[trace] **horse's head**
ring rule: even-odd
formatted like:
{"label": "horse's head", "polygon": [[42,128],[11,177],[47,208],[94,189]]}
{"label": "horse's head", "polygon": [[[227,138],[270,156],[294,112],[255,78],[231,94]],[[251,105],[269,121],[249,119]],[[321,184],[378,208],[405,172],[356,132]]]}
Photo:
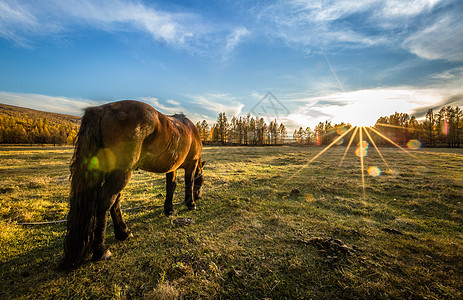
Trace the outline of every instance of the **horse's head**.
{"label": "horse's head", "polygon": [[202,197],[202,186],[204,181],[203,176],[203,169],[205,162],[206,161],[202,161],[198,166],[196,170],[194,182],[194,190],[193,188],[194,199],[196,200]]}

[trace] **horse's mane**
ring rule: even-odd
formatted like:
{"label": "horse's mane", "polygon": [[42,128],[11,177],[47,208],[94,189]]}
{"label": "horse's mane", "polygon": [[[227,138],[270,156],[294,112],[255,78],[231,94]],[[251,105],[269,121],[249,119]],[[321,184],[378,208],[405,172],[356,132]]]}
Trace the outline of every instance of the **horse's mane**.
{"label": "horse's mane", "polygon": [[182,113],[178,113],[180,114],[175,114],[170,117],[172,117],[183,122],[184,121],[189,119]]}
{"label": "horse's mane", "polygon": [[178,113],[180,114],[176,114],[169,116],[175,119],[188,126],[191,125],[195,126],[194,125],[189,118],[188,118],[182,113]]}

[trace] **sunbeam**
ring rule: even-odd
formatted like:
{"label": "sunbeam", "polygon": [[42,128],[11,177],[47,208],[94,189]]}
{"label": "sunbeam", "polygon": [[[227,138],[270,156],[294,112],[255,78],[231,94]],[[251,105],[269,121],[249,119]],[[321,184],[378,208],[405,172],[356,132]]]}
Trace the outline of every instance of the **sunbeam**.
{"label": "sunbeam", "polygon": [[[336,130],[336,127],[326,135],[330,135],[336,132],[340,135],[318,153],[288,178],[284,182],[288,181],[298,174],[327,151],[334,145],[340,145],[337,143],[348,134],[352,132],[352,134],[338,166],[341,167],[346,157],[348,152],[358,133],[359,140],[355,155],[359,157],[360,161],[362,192],[364,202],[366,199],[366,184],[365,173],[367,173],[373,177],[377,177],[381,175],[382,171],[376,166],[370,166],[366,172],[365,165],[365,160],[368,153],[369,143],[371,143],[380,157],[386,167],[388,172],[391,174],[392,170],[377,145],[369,131],[370,130],[380,137],[406,153],[415,159],[421,162],[417,157],[393,141],[378,130],[372,127],[358,126],[353,126],[346,130]],[[412,149],[415,147],[408,146]],[[365,131],[366,137],[363,134]],[[417,146],[414,148],[420,148]]]}
{"label": "sunbeam", "polygon": [[359,147],[360,150],[359,153],[361,165],[361,171],[363,195],[364,201],[366,197],[365,191],[365,187],[364,168],[364,157],[366,154],[367,149],[364,147],[363,140],[363,134],[362,136],[363,127],[360,127],[359,132],[359,136],[360,140]]}
{"label": "sunbeam", "polygon": [[315,160],[322,154],[325,152],[335,144],[352,130],[355,128],[353,127],[351,127],[341,135],[338,137],[326,147],[321,151],[314,157],[310,160],[297,171],[293,173],[290,177],[285,180],[284,182],[286,182],[290,180],[295,176],[298,174]]}
{"label": "sunbeam", "polygon": [[338,137],[326,147],[321,151],[306,164],[308,165],[318,158],[321,155],[328,150],[348,133],[354,128],[352,126],[351,128]]}
{"label": "sunbeam", "polygon": [[389,142],[396,147],[400,149],[409,155],[418,160],[419,160],[418,158],[396,143],[380,132],[372,127],[370,127],[371,130],[384,139]]}
{"label": "sunbeam", "polygon": [[340,162],[338,166],[341,167],[343,162],[350,147],[353,141],[358,130],[358,127],[355,127],[355,129],[348,144],[346,149]]}
{"label": "sunbeam", "polygon": [[409,128],[402,126],[395,125],[382,123],[376,123],[375,127],[376,126],[380,126],[394,128],[408,130],[412,130],[417,131],[426,132],[426,130],[417,128]]}
{"label": "sunbeam", "polygon": [[370,141],[373,145],[379,155],[383,161],[386,166],[388,170],[388,172],[391,172],[391,170],[389,166],[377,146],[370,134],[369,135],[368,129],[372,129],[370,128],[365,128],[365,132],[368,137]]}

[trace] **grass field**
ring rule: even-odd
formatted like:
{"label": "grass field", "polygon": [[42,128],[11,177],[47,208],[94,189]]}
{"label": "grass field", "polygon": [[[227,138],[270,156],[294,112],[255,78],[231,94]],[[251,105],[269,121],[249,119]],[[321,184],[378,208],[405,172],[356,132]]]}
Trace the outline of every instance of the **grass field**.
{"label": "grass field", "polygon": [[[363,194],[360,160],[351,149],[341,167],[339,166],[345,147],[332,148],[310,164],[306,163],[323,148],[312,147],[205,147],[203,157],[207,162],[203,196],[196,211],[188,211],[182,206],[176,206],[176,216],[165,218],[160,207],[146,207],[164,203],[164,176],[137,171],[124,191],[123,208],[144,207],[124,212],[124,216],[135,237],[124,242],[115,241],[112,225],[107,229],[107,242],[113,254],[111,261],[87,263],[74,271],[62,272],[54,270],[61,256],[65,224],[29,226],[16,223],[66,219],[67,209],[69,163],[73,148],[36,147],[0,147],[0,299],[83,298],[159,299],[230,298],[242,299],[283,298],[392,298],[455,299],[463,297],[463,150],[421,149],[413,152],[413,157],[396,148],[381,148],[382,153],[391,170],[387,169],[376,151],[370,151],[364,162],[365,190]],[[195,223],[179,227],[173,220],[180,217],[192,217]],[[379,177],[369,176],[366,170],[373,165],[384,171]],[[182,180],[181,175],[174,202],[183,200]]]}

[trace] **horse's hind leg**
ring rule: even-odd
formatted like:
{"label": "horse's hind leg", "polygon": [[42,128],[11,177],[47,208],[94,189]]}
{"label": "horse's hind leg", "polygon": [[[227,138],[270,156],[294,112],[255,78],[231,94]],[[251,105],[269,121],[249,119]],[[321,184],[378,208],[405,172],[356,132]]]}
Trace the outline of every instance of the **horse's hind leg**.
{"label": "horse's hind leg", "polygon": [[114,225],[115,238],[121,241],[123,241],[130,237],[134,236],[133,235],[127,226],[123,219],[120,206],[121,193],[120,192],[117,196],[115,203],[111,206],[110,212]]}
{"label": "horse's hind leg", "polygon": [[126,172],[121,170],[117,170],[110,173],[106,179],[101,191],[97,214],[97,223],[95,233],[93,248],[93,260],[103,260],[111,258],[111,252],[107,248],[104,242],[105,240],[105,235],[108,213],[110,209],[115,203],[121,190],[126,186],[133,172]]}
{"label": "horse's hind leg", "polygon": [[164,212],[166,216],[170,216],[174,214],[173,207],[173,197],[176,187],[176,174],[177,170],[172,172],[166,173],[166,199],[164,205]]}

